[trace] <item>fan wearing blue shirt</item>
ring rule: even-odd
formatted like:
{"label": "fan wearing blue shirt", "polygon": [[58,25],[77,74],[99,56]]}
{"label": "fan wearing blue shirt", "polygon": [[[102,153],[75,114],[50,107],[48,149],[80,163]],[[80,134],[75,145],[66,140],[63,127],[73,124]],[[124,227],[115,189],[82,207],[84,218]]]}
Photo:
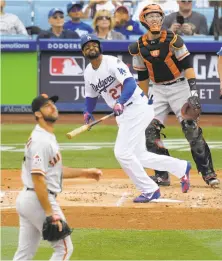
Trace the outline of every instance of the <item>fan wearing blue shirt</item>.
{"label": "fan wearing blue shirt", "polygon": [[140,27],[139,23],[135,21],[130,18],[130,14],[128,8],[124,6],[121,6],[117,7],[114,13],[115,26],[114,29],[117,32],[119,32],[126,36],[127,39],[129,39],[129,36],[132,35],[143,35],[144,33],[144,32]]}
{"label": "fan wearing blue shirt", "polygon": [[81,1],[76,1],[68,3],[67,8],[67,12],[71,20],[66,22],[64,25],[64,29],[75,31],[80,36],[84,35],[85,34],[92,33],[93,31],[93,29],[87,24],[81,21],[81,18],[83,15],[82,11],[83,5]]}

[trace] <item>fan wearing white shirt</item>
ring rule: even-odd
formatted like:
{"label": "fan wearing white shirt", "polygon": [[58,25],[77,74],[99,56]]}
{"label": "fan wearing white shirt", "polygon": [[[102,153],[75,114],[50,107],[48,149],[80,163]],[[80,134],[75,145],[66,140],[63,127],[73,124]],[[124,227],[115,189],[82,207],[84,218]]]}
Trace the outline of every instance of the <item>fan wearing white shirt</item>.
{"label": "fan wearing white shirt", "polygon": [[84,17],[87,18],[91,18],[93,19],[97,11],[102,10],[106,10],[111,12],[112,13],[114,12],[115,8],[116,7],[118,3],[114,0],[90,0],[89,3],[90,4],[85,5],[83,9]]}
{"label": "fan wearing white shirt", "polygon": [[6,5],[5,0],[1,0],[0,3],[0,35],[28,35],[28,34],[25,27],[21,21],[16,15],[8,13],[4,13],[4,9],[5,5]]}

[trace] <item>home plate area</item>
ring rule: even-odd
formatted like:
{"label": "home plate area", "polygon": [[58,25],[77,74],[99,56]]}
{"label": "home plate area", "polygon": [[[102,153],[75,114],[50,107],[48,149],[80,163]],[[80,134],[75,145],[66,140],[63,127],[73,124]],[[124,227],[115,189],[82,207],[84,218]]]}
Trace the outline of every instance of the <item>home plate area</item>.
{"label": "home plate area", "polygon": [[[102,178],[99,182],[89,179],[65,179],[63,183],[63,189],[62,193],[58,195],[57,199],[71,227],[80,228],[130,229],[222,229],[222,188],[213,189],[206,185],[200,176],[194,170],[191,174],[191,190],[187,193],[181,193],[180,181],[175,177],[171,175],[171,186],[167,187],[160,187],[161,197],[148,203],[133,203],[133,199],[140,194],[130,180],[121,169],[104,169]],[[15,209],[15,204],[16,198],[22,186],[19,170],[2,170],[2,178],[1,193],[2,226],[18,226],[19,222],[18,216]],[[222,179],[222,172],[217,171],[219,178]],[[150,175],[153,173],[148,171]]]}

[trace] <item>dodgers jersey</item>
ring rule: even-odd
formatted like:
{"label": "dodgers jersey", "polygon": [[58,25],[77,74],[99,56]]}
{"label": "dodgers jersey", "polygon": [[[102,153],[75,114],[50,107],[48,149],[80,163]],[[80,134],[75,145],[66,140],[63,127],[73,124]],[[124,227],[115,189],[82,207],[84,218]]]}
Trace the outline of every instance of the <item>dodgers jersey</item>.
{"label": "dodgers jersey", "polygon": [[55,135],[46,131],[46,130],[42,128],[37,124],[32,132],[30,137],[25,147],[25,154],[24,161],[22,167],[22,180],[25,187],[31,188],[35,188],[32,179],[32,173],[41,173],[45,178],[46,186],[47,184],[47,189],[53,192],[57,193],[61,192],[62,188],[62,162],[58,144]]}
{"label": "dodgers jersey", "polygon": [[[86,68],[84,73],[85,85],[85,96],[88,97],[93,98],[97,97],[101,95],[109,107],[113,108],[117,100],[120,96],[122,91],[124,81],[128,78],[133,77],[127,65],[120,60],[116,57],[108,55],[103,55],[102,61],[98,69],[93,69],[93,68],[90,62]],[[133,94],[126,103],[127,104],[132,101],[141,94],[142,90],[137,86]]]}

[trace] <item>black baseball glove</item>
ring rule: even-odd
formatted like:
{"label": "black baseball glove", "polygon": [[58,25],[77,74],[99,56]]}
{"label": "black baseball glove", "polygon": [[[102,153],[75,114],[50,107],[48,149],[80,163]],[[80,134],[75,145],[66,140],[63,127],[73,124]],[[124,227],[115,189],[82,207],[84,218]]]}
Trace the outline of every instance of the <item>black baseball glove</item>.
{"label": "black baseball glove", "polygon": [[[44,240],[53,241],[57,241],[61,239],[63,239],[72,233],[72,231],[68,225],[64,220],[60,219],[55,220],[53,216],[48,216],[50,217],[46,217],[46,219],[43,224],[43,226],[42,235]],[[59,231],[59,227],[57,223],[56,223],[57,221],[61,222],[62,227],[62,231]]]}
{"label": "black baseball glove", "polygon": [[188,100],[183,106],[181,110],[181,114],[183,118],[183,119],[190,120],[197,120],[199,117],[201,113],[201,107],[199,98],[196,96],[192,96],[188,98]]}

